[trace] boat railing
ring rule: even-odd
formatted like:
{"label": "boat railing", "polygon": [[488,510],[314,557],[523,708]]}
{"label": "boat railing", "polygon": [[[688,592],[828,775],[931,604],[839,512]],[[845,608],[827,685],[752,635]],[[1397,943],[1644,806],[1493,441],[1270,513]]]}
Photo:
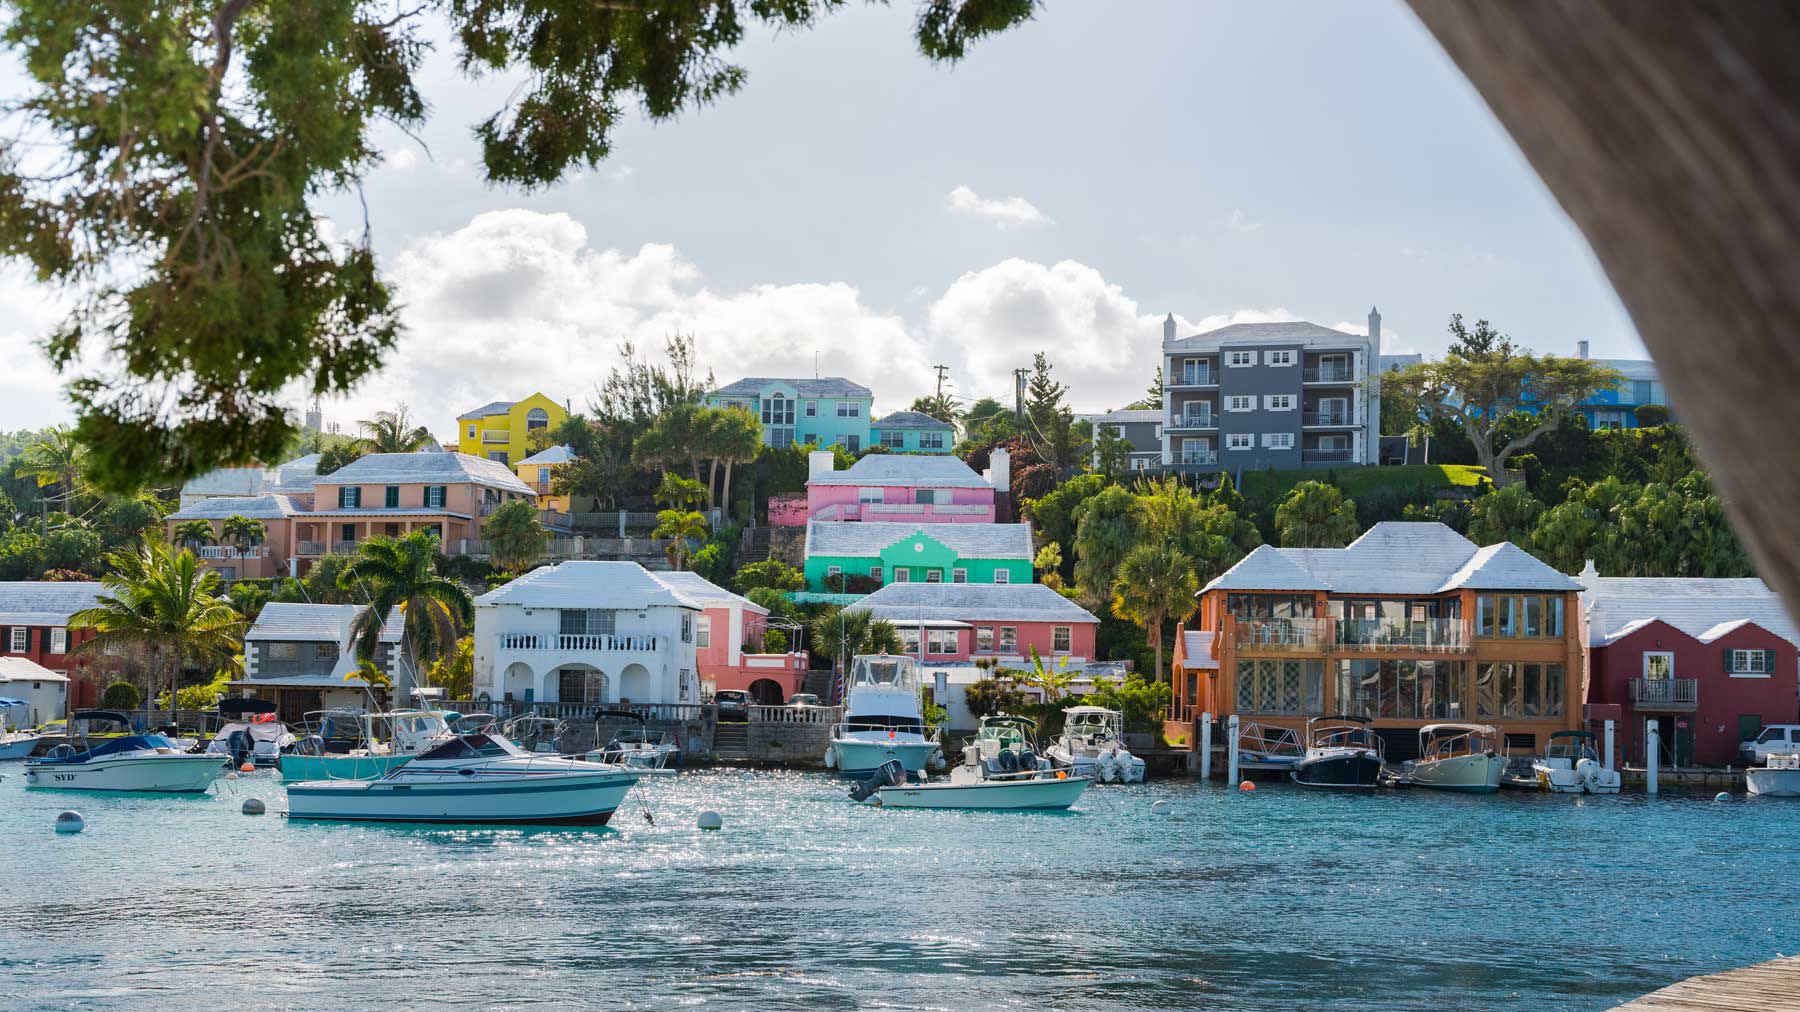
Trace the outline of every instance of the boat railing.
{"label": "boat railing", "polygon": [[913,734],[921,735],[928,742],[941,742],[943,730],[940,726],[919,724],[900,726],[884,723],[861,723],[853,721],[847,721],[834,724],[830,733],[834,737],[845,737],[852,733],[885,732]]}

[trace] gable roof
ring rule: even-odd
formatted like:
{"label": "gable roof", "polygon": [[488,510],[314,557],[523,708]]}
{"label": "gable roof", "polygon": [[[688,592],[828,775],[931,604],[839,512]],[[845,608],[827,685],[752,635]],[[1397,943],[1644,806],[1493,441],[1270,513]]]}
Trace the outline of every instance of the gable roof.
{"label": "gable roof", "polygon": [[1346,346],[1367,343],[1367,337],[1325,327],[1304,321],[1234,324],[1188,337],[1164,342],[1164,351],[1196,351],[1231,346],[1270,344],[1278,345],[1293,344],[1312,346]]}
{"label": "gable roof", "polygon": [[202,500],[166,516],[164,521],[178,521],[196,519],[221,519],[236,515],[240,515],[250,519],[279,519],[307,512],[287,494],[268,494],[254,497],[219,497]]}
{"label": "gable roof", "polygon": [[670,606],[703,610],[703,605],[685,593],[665,583],[635,562],[605,561],[568,561],[534,570],[477,598],[475,603],[480,606],[519,605],[531,607],[636,609],[654,606]]}
{"label": "gable roof", "polygon": [[1219,661],[1210,652],[1216,633],[1212,631],[1183,629],[1182,662],[1185,670],[1216,670],[1219,666]]}
{"label": "gable roof", "polygon": [[420,452],[368,454],[332,473],[315,479],[315,484],[396,484],[411,483],[432,484],[469,482],[506,491],[535,495],[535,491],[521,480],[504,463],[461,453]]}
{"label": "gable roof", "polygon": [[1042,584],[965,584],[895,583],[865,597],[848,608],[869,611],[874,617],[896,623],[942,620],[967,622],[980,621],[1083,622],[1098,623],[1098,618],[1062,594]]}
{"label": "gable roof", "polygon": [[907,410],[893,412],[873,423],[873,428],[898,429],[954,430],[953,424],[921,412]]}
{"label": "gable roof", "polygon": [[805,556],[877,557],[885,549],[916,534],[922,534],[945,545],[960,558],[1013,559],[1031,560],[1034,556],[1030,526],[1025,523],[956,523],[852,522],[814,521],[807,525]]}
{"label": "gable roof", "polygon": [[0,583],[0,625],[40,625],[55,626],[66,625],[70,615],[93,606],[97,598],[105,592],[102,585],[97,582],[8,581]]}
{"label": "gable roof", "polygon": [[521,461],[520,465],[551,465],[566,464],[571,462],[576,458],[570,447],[566,445],[556,445],[548,448]]}
{"label": "gable roof", "polygon": [[68,676],[50,670],[26,657],[17,655],[0,656],[0,684],[12,681],[36,681],[69,682]]}
{"label": "gable roof", "polygon": [[872,390],[842,377],[800,378],[760,377],[747,377],[713,391],[714,396],[751,396],[758,395],[771,384],[781,384],[791,387],[800,397],[833,397],[872,398]]}
{"label": "gable roof", "polygon": [[1336,594],[1439,594],[1459,589],[1568,591],[1582,589],[1580,584],[1508,542],[1481,548],[1439,522],[1380,522],[1342,549],[1298,549],[1261,546],[1211,582],[1203,590],[1325,591]]}
{"label": "gable roof", "polygon": [[690,571],[650,571],[651,577],[671,590],[705,607],[729,607],[734,603],[746,611],[764,615],[769,614],[767,609],[740,595],[714,584],[698,574]]}
{"label": "gable roof", "polygon": [[989,488],[990,484],[959,458],[948,455],[870,454],[858,460],[847,470],[818,473],[809,479],[808,485],[839,486],[843,485]]}
{"label": "gable roof", "polygon": [[1800,647],[1800,632],[1777,594],[1758,578],[1672,578],[1600,577],[1590,568],[1578,578],[1585,587],[1581,602],[1587,618],[1589,645],[1603,646],[1658,620],[1706,644],[1751,623]]}
{"label": "gable roof", "polygon": [[488,403],[458,416],[458,421],[471,420],[477,420],[488,416],[506,413],[519,402],[502,400]]}
{"label": "gable roof", "polygon": [[[354,618],[366,609],[365,605],[344,604],[319,604],[296,602],[270,602],[265,604],[245,636],[245,641],[300,641],[329,642],[346,645]],[[404,617],[400,609],[392,609],[384,625],[381,637],[382,641],[391,643],[400,641]]]}

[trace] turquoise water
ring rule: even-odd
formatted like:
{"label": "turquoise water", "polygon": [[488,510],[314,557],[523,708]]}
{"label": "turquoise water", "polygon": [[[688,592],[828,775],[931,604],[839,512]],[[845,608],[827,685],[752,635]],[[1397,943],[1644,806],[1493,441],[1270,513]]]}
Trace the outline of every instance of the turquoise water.
{"label": "turquoise water", "polygon": [[[1449,1010],[1605,1009],[1679,978],[1793,953],[1800,864],[1789,856],[1800,805],[1687,798],[1470,797],[1413,791],[1355,797],[1269,785],[1251,795],[1182,781],[1094,789],[1067,815],[870,810],[844,802],[841,782],[816,773],[694,773],[645,785],[656,826],[623,809],[608,829],[538,830],[309,824],[239,814],[246,795],[285,807],[279,783],[263,772],[196,799],[24,791],[17,764],[0,768],[1,1008],[267,1009],[643,1007],[1032,1009]],[[64,807],[83,811],[89,827],[81,836],[55,837],[51,820]],[[702,833],[691,827],[704,808],[724,814],[724,832]],[[1171,801],[1169,817],[1148,814],[1153,799]]]}

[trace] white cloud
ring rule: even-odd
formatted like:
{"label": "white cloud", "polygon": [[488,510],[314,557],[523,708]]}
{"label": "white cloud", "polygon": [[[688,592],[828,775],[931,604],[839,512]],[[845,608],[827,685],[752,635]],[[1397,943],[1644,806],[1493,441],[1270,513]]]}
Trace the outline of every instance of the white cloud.
{"label": "white cloud", "polygon": [[[1382,331],[1382,347],[1378,350],[1382,354],[1418,354],[1419,350],[1397,331],[1384,324]],[[1358,324],[1341,321],[1330,325],[1334,329],[1366,337],[1369,329],[1366,322]]]}
{"label": "white cloud", "polygon": [[946,204],[952,211],[992,219],[1001,228],[1013,225],[1053,223],[1025,198],[1016,196],[999,199],[982,198],[971,188],[965,185],[957,187],[946,196]]}
{"label": "white cloud", "polygon": [[411,147],[399,147],[386,154],[382,163],[382,167],[402,171],[411,170],[417,163],[417,152]]}
{"label": "white cloud", "polygon": [[1251,221],[1241,209],[1234,209],[1225,221],[1226,226],[1234,231],[1242,233],[1253,233],[1259,231],[1263,228],[1263,223],[1259,221]]}

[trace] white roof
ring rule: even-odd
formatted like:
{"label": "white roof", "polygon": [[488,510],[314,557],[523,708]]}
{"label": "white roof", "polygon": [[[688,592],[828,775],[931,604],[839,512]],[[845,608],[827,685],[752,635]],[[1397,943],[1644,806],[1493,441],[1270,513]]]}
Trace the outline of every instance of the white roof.
{"label": "white roof", "polygon": [[102,585],[97,582],[0,581],[0,625],[33,625],[56,626],[66,625],[71,614],[94,606],[97,598],[106,592]]}
{"label": "white roof", "polygon": [[698,574],[690,571],[668,571],[664,572],[649,572],[653,579],[675,592],[696,602],[703,607],[728,607],[735,603],[744,610],[764,615],[768,614],[768,610],[744,597],[714,584]]}
{"label": "white roof", "polygon": [[1083,622],[1098,623],[1098,618],[1055,590],[1040,584],[963,584],[897,583],[888,585],[847,607],[871,612],[876,618],[898,623],[946,619],[956,621]]}
{"label": "white roof", "polygon": [[[345,643],[354,619],[367,607],[362,605],[271,602],[264,605],[255,622],[245,636],[246,641],[307,641]],[[399,642],[404,617],[400,609],[392,609],[382,632],[383,642]]]}
{"label": "white roof", "polygon": [[943,544],[962,558],[1013,559],[1030,560],[1034,557],[1030,526],[1024,523],[945,523],[933,524],[878,522],[844,522],[816,521],[808,523],[805,556],[877,557],[883,549],[919,533]]}
{"label": "white roof", "polygon": [[369,454],[328,475],[315,478],[315,485],[372,484],[441,484],[466,482],[524,494],[535,494],[533,489],[522,481],[503,463],[462,453],[420,452]]}
{"label": "white roof", "polygon": [[551,465],[566,464],[572,462],[575,458],[571,448],[565,444],[550,447],[521,461],[521,465]]}
{"label": "white roof", "polygon": [[1217,670],[1219,661],[1211,655],[1211,647],[1215,635],[1214,631],[1183,630],[1184,639],[1183,650],[1183,667],[1187,670]]}
{"label": "white roof", "polygon": [[807,485],[893,486],[989,488],[990,484],[959,458],[947,455],[871,454],[862,458],[846,470],[821,473],[812,477]]}
{"label": "white roof", "polygon": [[314,453],[299,457],[281,464],[276,469],[276,483],[272,490],[283,492],[310,492],[313,481],[318,476],[317,471],[322,454]]}
{"label": "white roof", "polygon": [[221,519],[240,514],[249,519],[279,519],[306,512],[291,496],[284,494],[268,494],[254,497],[221,497],[202,500],[168,515],[165,520],[178,521],[196,519]]}
{"label": "white roof", "polygon": [[1581,598],[1588,622],[1590,646],[1603,646],[1658,620],[1708,644],[1750,622],[1796,645],[1800,645],[1800,632],[1777,594],[1758,578],[1671,578],[1599,577],[1590,567],[1579,579],[1586,588]]}
{"label": "white roof", "polygon": [[254,496],[261,493],[265,484],[273,478],[270,469],[259,466],[219,468],[199,475],[185,483],[181,489],[181,496]]}
{"label": "white roof", "polygon": [[1118,409],[1113,411],[1091,417],[1095,422],[1114,424],[1153,423],[1163,421],[1164,412],[1157,409]]}
{"label": "white roof", "polygon": [[25,657],[14,655],[0,656],[0,683],[11,681],[52,681],[65,682],[69,680],[67,676],[50,670]]}
{"label": "white roof", "polygon": [[1437,594],[1459,589],[1568,591],[1582,589],[1577,582],[1508,542],[1481,548],[1439,522],[1379,522],[1344,549],[1300,549],[1260,546],[1206,586],[1205,590],[1324,591],[1335,594]]}
{"label": "white roof", "polygon": [[676,590],[636,563],[611,561],[567,561],[548,567],[539,568],[477,598],[478,606],[514,605],[556,608],[635,609],[655,606],[669,606],[703,610],[705,606],[684,592]]}
{"label": "white roof", "polygon": [[1170,352],[1216,350],[1223,347],[1254,345],[1290,345],[1348,347],[1367,344],[1368,338],[1302,321],[1234,324],[1185,338],[1164,342],[1164,350]]}

